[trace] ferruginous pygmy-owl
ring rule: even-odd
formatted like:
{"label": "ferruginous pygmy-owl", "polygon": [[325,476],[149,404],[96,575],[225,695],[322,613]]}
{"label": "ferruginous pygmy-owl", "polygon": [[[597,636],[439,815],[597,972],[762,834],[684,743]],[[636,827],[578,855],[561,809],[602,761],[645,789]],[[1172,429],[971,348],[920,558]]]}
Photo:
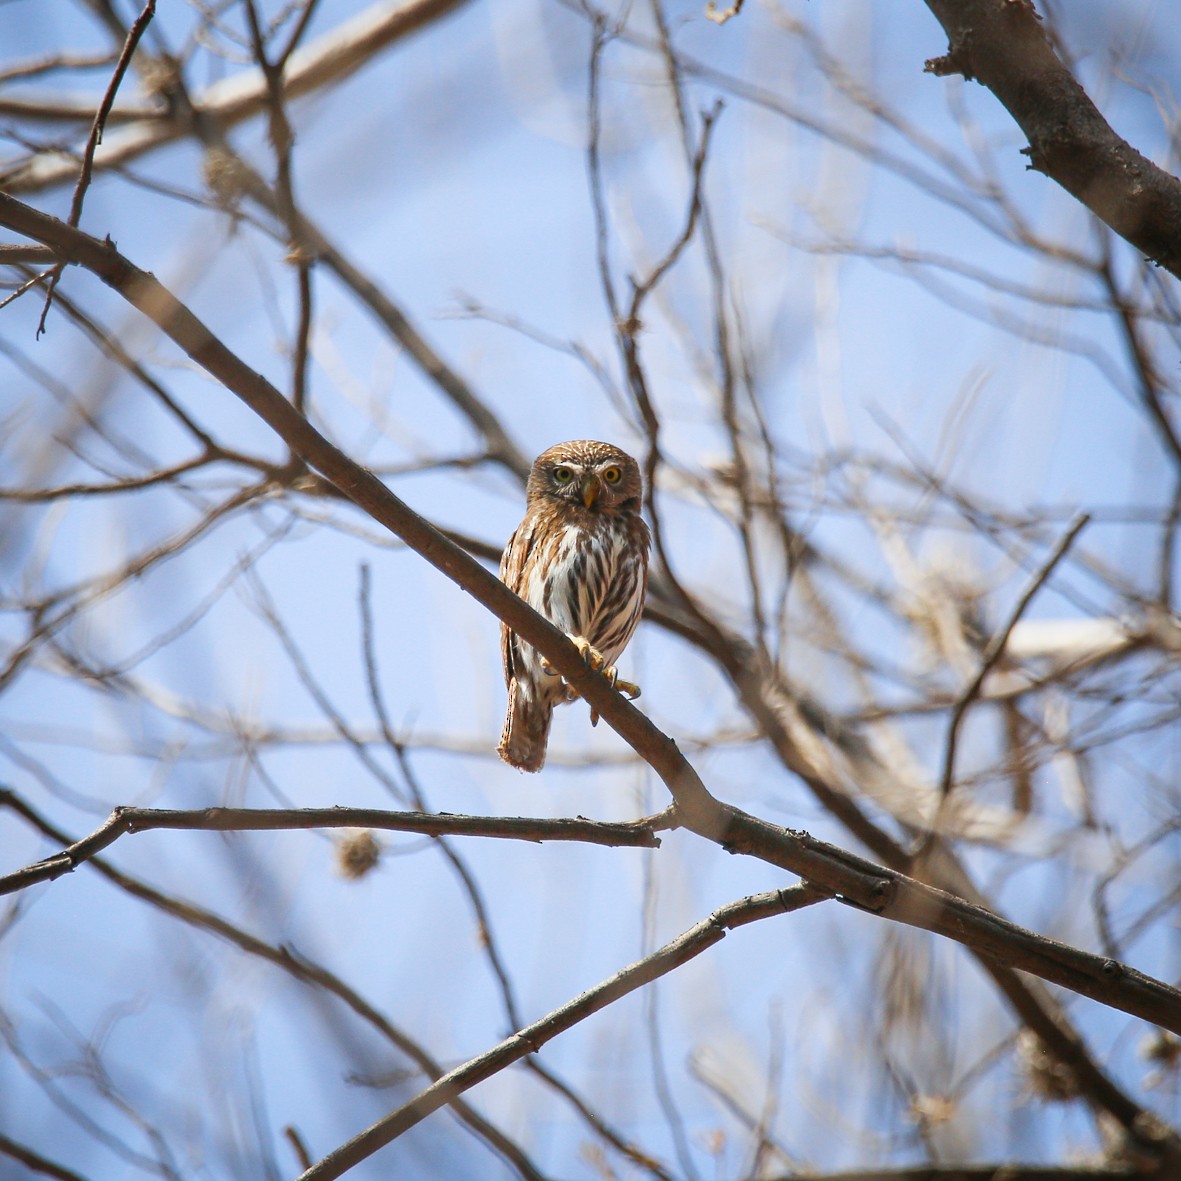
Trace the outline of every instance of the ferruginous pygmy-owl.
{"label": "ferruginous pygmy-owl", "polygon": [[[638,686],[618,679],[614,665],[640,621],[647,585],[649,529],[641,517],[642,479],[636,461],[617,447],[602,442],[579,440],[555,445],[535,459],[527,485],[527,512],[505,548],[499,572],[503,582],[576,643],[590,667],[602,670],[615,686],[633,697],[640,695]],[[544,763],[553,707],[576,698],[574,692],[539,653],[502,623],[501,645],[509,706],[498,751],[504,761],[525,771],[539,771]]]}

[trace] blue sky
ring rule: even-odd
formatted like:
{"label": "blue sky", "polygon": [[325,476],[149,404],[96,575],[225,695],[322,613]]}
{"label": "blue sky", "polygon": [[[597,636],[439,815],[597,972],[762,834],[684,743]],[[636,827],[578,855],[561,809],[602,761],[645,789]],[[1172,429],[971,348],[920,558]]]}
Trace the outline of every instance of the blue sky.
{"label": "blue sky", "polygon": [[[980,224],[985,204],[956,205],[709,77],[686,85],[693,116],[723,99],[705,180],[731,308],[741,308],[756,387],[778,445],[794,522],[874,580],[897,585],[882,527],[866,506],[887,509],[916,564],[940,560],[985,586],[989,620],[998,621],[1074,510],[1160,509],[1175,478],[1139,407],[1111,317],[1017,299],[938,271],[934,290],[890,262],[816,250],[826,245],[913,249],[1083,301],[1096,289],[1077,269],[1020,251]],[[260,590],[247,578],[218,595],[226,571],[278,528],[291,530],[259,559],[255,574],[337,711],[372,734],[357,603],[360,565],[371,567],[381,683],[431,805],[441,811],[627,818],[664,806],[663,788],[577,705],[558,716],[544,775],[523,777],[493,758],[503,705],[495,620],[348,507],[288,495],[234,516],[180,556],[90,607],[66,632],[67,647],[118,667],[169,630],[196,621],[105,688],[71,679],[48,648],[0,696],[0,774],[76,835],[118,804],[275,806],[271,782],[293,803],[400,806],[338,740],[259,611]],[[599,282],[585,152],[588,22],[560,3],[474,3],[382,55],[329,92],[294,102],[297,194],[307,215],[393,297],[531,456],[561,438],[601,437],[640,449]],[[268,1151],[292,1172],[280,1131],[289,1122],[322,1154],[407,1095],[348,1083],[405,1064],[351,1013],[216,940],[150,913],[85,870],[32,892],[0,955],[0,1005],[38,1064],[72,1058],[70,1027],[104,1043],[113,1075],[148,1120],[170,1128],[184,1177],[259,1176]],[[921,1149],[900,1099],[863,1060],[881,1018],[882,924],[829,906],[740,930],[657,991],[665,1060],[698,1175],[738,1176],[745,1151],[738,1127],[693,1072],[702,1062],[757,1094],[777,1048],[789,1084],[776,1132],[796,1157],[824,1168],[913,1160]],[[379,871],[356,884],[338,878],[322,834],[149,833],[121,840],[110,856],[124,870],[328,964],[451,1066],[503,1037],[508,1025],[467,902],[432,847],[395,837]],[[677,45],[697,61],[950,186],[949,171],[836,95],[783,24],[806,21],[849,70],[965,169],[983,144],[1014,206],[1038,234],[1087,252],[1097,239],[1087,215],[1043,177],[1026,170],[1019,133],[984,88],[921,73],[946,44],[925,7],[850,2],[752,7],[720,29],[689,3],[669,9]],[[529,1021],[736,897],[787,883],[776,873],[677,832],[656,852],[463,841]],[[214,210],[174,201],[118,175],[97,176],[81,223],[161,279],[250,364],[285,389],[295,304],[284,246]],[[677,571],[730,626],[747,625],[734,531],[694,485],[727,456],[711,362],[710,274],[695,242],[647,306],[641,347],[672,464],[659,491]],[[1175,806],[1176,726],[1095,756],[1104,832],[1080,832],[1054,767],[1040,768],[1035,853],[969,848],[968,863],[1017,921],[1094,948],[1087,898],[1117,839],[1130,845]],[[474,433],[323,266],[316,273],[312,416],[333,439],[376,468],[472,454]],[[605,55],[603,155],[614,280],[622,291],[676,240],[688,206],[688,173],[656,59],[618,43]],[[173,495],[155,491],[4,512],[3,593],[91,578],[191,524],[243,478],[226,466]],[[1143,152],[1163,160],[1169,76],[1181,36],[1163,4],[1087,4],[1063,13],[1063,30],[1096,100]],[[550,1044],[544,1057],[664,1160],[678,1160],[648,1055],[647,998],[637,996]],[[190,455],[193,446],[140,388],[108,367],[62,316],[34,343],[39,301],[29,296],[2,311],[0,338],[163,464]],[[945,1137],[950,1155],[1052,1159],[1094,1135],[1079,1106],[1023,1112],[1009,1059],[984,1071]],[[203,426],[240,449],[281,457],[265,428],[85,273],[69,270],[62,290],[117,333]],[[627,652],[651,717],[681,741],[750,726],[718,671],[683,642],[648,624]],[[49,443],[69,416],[8,352],[0,358],[1,457],[12,479],[85,480],[128,461],[92,438],[74,455]],[[433,520],[499,546],[521,516],[521,487],[499,468],[445,468],[389,477],[393,490]],[[1009,1031],[1008,1017],[962,952],[899,933],[930,954],[953,1065],[915,1060],[924,1088],[948,1085]],[[851,839],[762,748],[733,741],[694,757],[711,788],[736,805],[847,845]],[[597,1176],[571,1111],[518,1071],[470,1096],[557,1177]],[[53,1106],[12,1058],[0,1055],[0,1130],[49,1146],[89,1176],[142,1175]],[[919,459],[1003,513],[1044,519],[1024,567],[958,522],[930,519],[925,491],[884,474]],[[356,1176],[511,1175],[484,1147],[440,1113]],[[0,9],[7,59],[104,45],[97,25],[59,0],[23,0]],[[867,599],[829,588],[855,646],[922,679],[918,634]],[[1121,522],[1091,526],[1080,545],[1142,592],[1153,587],[1158,533]],[[803,627],[788,651],[792,674],[834,709],[860,700],[849,667]],[[1123,1084],[1139,1089],[1138,1024],[1082,1001],[1071,1009]],[[1131,601],[1073,568],[1034,602],[1031,619],[1121,612]],[[133,175],[201,194],[200,153],[180,143],[135,162]],[[491,320],[455,315],[466,299],[596,358],[613,396],[577,358]],[[1120,882],[1128,906],[1151,894],[1176,861],[1174,840]],[[917,769],[938,773],[943,725],[899,725]],[[1135,945],[1137,967],[1175,979],[1176,937],[1163,930]],[[28,828],[0,815],[6,869],[50,851]],[[1006,332],[964,311],[965,300],[1051,341],[1080,341],[1107,365]],[[233,735],[247,725],[296,731],[297,744],[248,755]],[[966,767],[996,761],[996,720],[981,716],[968,733]],[[233,144],[269,176],[265,129],[257,120],[232,131]],[[184,44],[194,10],[161,3],[155,24],[174,49]],[[188,79],[195,87],[241,67],[201,50]],[[325,0],[312,26],[312,39],[363,6]],[[104,1124],[146,1152],[142,1129],[100,1102]],[[1150,90],[1111,81],[1111,51],[1124,46],[1123,72]],[[1176,347],[1155,335],[1161,369],[1176,376]],[[59,213],[69,204],[63,187],[29,199]],[[1176,1094],[1136,1092],[1176,1119]],[[609,761],[588,770],[562,764],[587,751]],[[93,1093],[76,1078],[65,1089],[93,1106]],[[631,13],[636,30],[651,33],[647,8]],[[387,751],[373,757],[401,785]]]}

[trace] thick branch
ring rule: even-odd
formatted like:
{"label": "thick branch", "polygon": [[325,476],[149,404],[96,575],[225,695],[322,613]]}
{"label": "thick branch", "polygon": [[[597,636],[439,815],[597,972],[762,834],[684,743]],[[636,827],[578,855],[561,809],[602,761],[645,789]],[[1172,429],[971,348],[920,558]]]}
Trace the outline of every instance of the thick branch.
{"label": "thick branch", "polygon": [[1151,260],[1181,278],[1181,182],[1152,163],[1113,130],[1050,45],[1031,0],[925,0],[949,37],[949,54],[926,62],[927,70],[939,75],[959,73],[988,87],[1011,114],[1029,140],[1030,167],[1047,174]]}
{"label": "thick branch", "polygon": [[57,1181],[84,1181],[81,1175],[44,1157],[27,1146],[0,1134],[0,1153],[22,1164],[32,1173],[57,1179]]}

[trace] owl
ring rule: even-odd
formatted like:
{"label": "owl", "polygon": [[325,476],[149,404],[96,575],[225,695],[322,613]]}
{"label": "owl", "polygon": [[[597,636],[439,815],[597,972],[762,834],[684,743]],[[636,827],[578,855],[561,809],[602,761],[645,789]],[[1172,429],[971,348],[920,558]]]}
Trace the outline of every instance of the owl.
{"label": "owl", "polygon": [[[642,481],[637,461],[613,445],[580,439],[556,445],[535,459],[527,485],[525,517],[506,545],[500,568],[501,580],[576,644],[590,667],[603,671],[614,686],[636,698],[640,691],[637,685],[619,679],[614,665],[640,621],[647,585],[649,530],[641,517]],[[501,647],[509,703],[498,752],[507,763],[527,771],[539,771],[544,762],[553,708],[576,697],[575,692],[535,649],[502,624]]]}

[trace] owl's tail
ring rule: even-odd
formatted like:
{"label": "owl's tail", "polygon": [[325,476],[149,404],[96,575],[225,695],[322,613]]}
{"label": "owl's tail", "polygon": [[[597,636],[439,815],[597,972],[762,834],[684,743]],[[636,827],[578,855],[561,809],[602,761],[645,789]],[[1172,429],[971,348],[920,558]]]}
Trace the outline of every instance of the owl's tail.
{"label": "owl's tail", "polygon": [[525,691],[514,677],[510,683],[507,713],[500,742],[497,749],[500,756],[505,762],[524,771],[535,772],[540,770],[544,764],[554,704]]}

